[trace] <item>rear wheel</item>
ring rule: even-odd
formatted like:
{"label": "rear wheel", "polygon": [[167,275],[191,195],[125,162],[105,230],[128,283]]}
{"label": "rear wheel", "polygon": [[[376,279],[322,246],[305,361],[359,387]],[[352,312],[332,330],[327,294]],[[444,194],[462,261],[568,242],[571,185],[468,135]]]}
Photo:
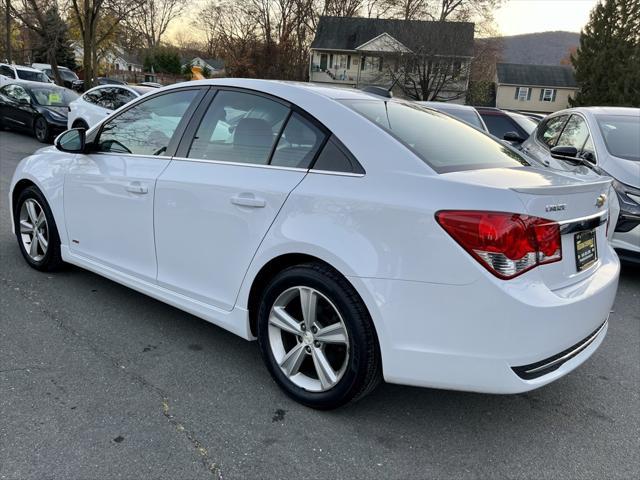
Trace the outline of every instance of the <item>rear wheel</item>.
{"label": "rear wheel", "polygon": [[286,393],[297,401],[313,408],[326,409],[335,408],[362,397],[371,391],[379,383],[381,375],[379,350],[372,322],[362,301],[348,281],[333,269],[323,264],[314,264],[291,267],[278,274],[267,286],[262,297],[258,313],[258,339],[264,360],[273,378]]}
{"label": "rear wheel", "polygon": [[20,193],[15,204],[14,214],[15,230],[19,246],[22,254],[29,265],[38,270],[49,271],[59,268],[62,264],[60,249],[60,240],[55,222],[49,206],[41,192],[34,186],[27,188]]}
{"label": "rear wheel", "polygon": [[39,142],[46,143],[50,143],[51,135],[49,127],[44,117],[38,117],[34,122],[34,135]]}

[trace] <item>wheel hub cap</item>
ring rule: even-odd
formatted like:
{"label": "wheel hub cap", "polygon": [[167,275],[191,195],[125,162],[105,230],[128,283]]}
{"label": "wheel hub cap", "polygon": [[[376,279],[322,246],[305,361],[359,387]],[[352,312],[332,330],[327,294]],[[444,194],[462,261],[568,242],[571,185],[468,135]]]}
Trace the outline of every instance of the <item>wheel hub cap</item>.
{"label": "wheel hub cap", "polygon": [[49,234],[48,226],[43,208],[35,199],[29,197],[22,205],[19,216],[19,228],[20,236],[24,250],[33,261],[41,261],[45,256],[48,250]]}
{"label": "wheel hub cap", "polygon": [[269,344],[273,357],[286,377],[295,385],[309,391],[322,392],[333,388],[343,376],[349,360],[349,339],[345,323],[335,305],[322,293],[310,287],[300,286],[288,289],[277,298],[270,312],[268,332]]}

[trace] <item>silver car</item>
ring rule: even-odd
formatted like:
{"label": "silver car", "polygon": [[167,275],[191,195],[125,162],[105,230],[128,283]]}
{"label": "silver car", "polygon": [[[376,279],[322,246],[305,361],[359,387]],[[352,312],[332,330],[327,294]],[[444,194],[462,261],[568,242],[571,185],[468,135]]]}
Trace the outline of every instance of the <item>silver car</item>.
{"label": "silver car", "polygon": [[582,107],[563,110],[548,116],[524,143],[522,147],[523,151],[549,168],[571,171],[575,173],[584,173],[587,167],[593,169],[596,173],[612,177],[620,211],[612,242],[620,257],[627,260],[640,263],[640,108],[606,107]]}

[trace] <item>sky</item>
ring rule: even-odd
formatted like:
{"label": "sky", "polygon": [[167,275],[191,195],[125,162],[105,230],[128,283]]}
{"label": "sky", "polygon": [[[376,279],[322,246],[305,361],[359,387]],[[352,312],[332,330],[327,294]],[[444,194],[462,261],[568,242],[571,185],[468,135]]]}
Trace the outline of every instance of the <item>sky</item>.
{"label": "sky", "polygon": [[498,26],[502,34],[506,36],[527,33],[558,30],[579,32],[583,26],[587,23],[591,9],[596,5],[597,0],[506,0],[504,6],[497,10],[495,16]]}
{"label": "sky", "polygon": [[[495,18],[500,31],[504,36],[536,32],[559,30],[579,32],[587,22],[591,10],[599,0],[504,0],[504,5],[495,12]],[[190,0],[190,5],[184,18],[178,20],[171,24],[166,35],[174,41],[178,31],[185,31],[193,35],[193,28],[188,25],[205,0]]]}

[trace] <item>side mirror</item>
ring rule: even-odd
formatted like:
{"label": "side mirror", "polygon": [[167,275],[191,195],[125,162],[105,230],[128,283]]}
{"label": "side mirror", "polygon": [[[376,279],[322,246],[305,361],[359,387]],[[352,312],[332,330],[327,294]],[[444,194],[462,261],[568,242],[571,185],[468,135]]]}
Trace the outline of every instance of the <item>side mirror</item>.
{"label": "side mirror", "polygon": [[55,139],[54,144],[58,150],[69,153],[81,153],[85,151],[85,144],[86,138],[84,129],[72,129],[64,132]]}
{"label": "side mirror", "polygon": [[552,148],[550,152],[552,157],[558,159],[572,158],[576,158],[578,154],[577,148],[568,146],[557,146]]}
{"label": "side mirror", "polygon": [[509,142],[520,143],[524,142],[525,139],[524,139],[517,133],[513,131],[509,132],[506,132],[503,137],[504,140]]}

